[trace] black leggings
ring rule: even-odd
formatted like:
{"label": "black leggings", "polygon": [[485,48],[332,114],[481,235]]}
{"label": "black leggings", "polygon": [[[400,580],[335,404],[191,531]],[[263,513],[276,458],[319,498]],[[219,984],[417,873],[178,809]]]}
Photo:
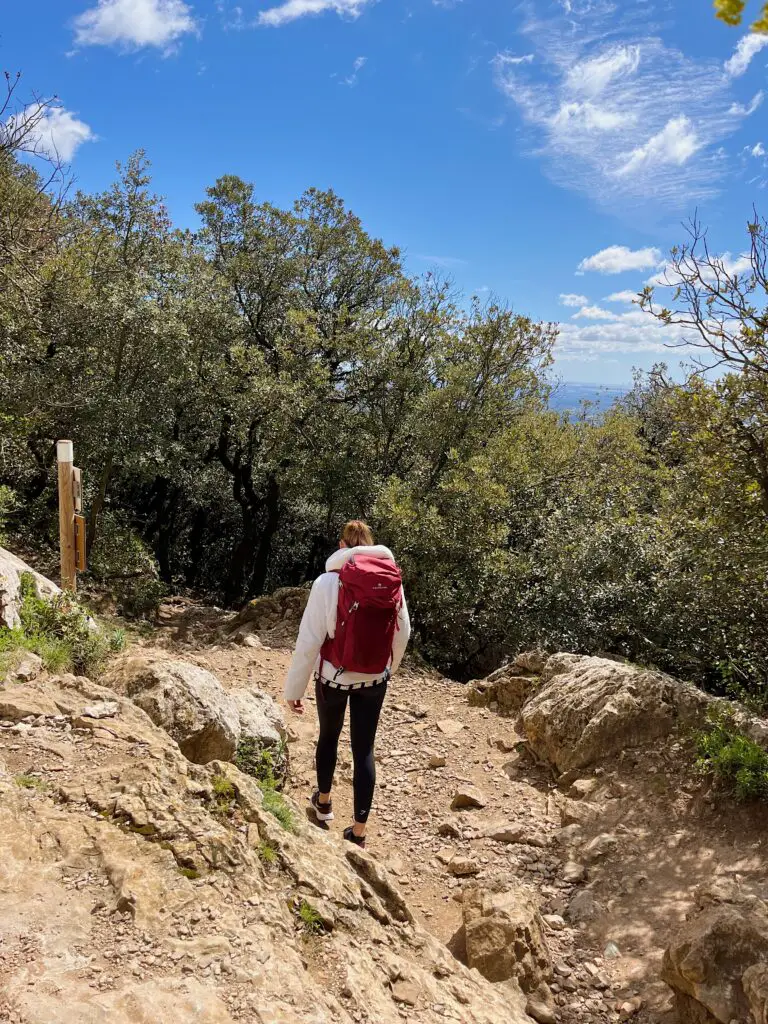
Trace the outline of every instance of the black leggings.
{"label": "black leggings", "polygon": [[387,683],[365,688],[351,689],[331,687],[316,680],[315,688],[320,730],[316,753],[316,762],[318,789],[322,793],[331,792],[336,764],[338,743],[341,734],[348,700],[350,707],[350,730],[354,769],[353,779],[354,819],[361,824],[366,822],[370,811],[375,784],[374,744],[381,710],[387,690]]}

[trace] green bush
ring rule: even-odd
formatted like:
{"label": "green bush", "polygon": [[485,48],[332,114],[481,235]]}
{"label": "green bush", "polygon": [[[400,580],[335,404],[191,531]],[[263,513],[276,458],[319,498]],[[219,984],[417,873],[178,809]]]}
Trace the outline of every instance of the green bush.
{"label": "green bush", "polygon": [[263,810],[275,817],[282,827],[287,831],[295,833],[297,828],[293,812],[283,796],[267,783],[263,782],[259,784],[263,794]]}
{"label": "green bush", "polygon": [[8,516],[16,509],[17,505],[16,493],[10,488],[0,484],[0,543],[4,542],[4,530]]}
{"label": "green bush", "polygon": [[21,626],[15,629],[0,628],[0,661],[9,661],[14,651],[28,650],[39,655],[50,672],[72,671],[87,675],[97,674],[110,654],[121,650],[125,643],[125,634],[119,630],[110,631],[95,623],[69,594],[60,594],[49,600],[39,597],[34,577],[29,573],[22,573],[20,580],[21,601],[19,611]]}
{"label": "green bush", "polygon": [[212,812],[218,816],[229,817],[233,812],[236,801],[236,790],[233,784],[224,776],[215,775],[212,780],[213,797],[212,804]]}
{"label": "green bush", "polygon": [[91,555],[90,568],[91,576],[97,584],[108,589],[115,597],[118,613],[128,618],[153,618],[167,589],[159,577],[157,562],[149,548],[136,533],[124,516],[114,512],[108,512],[101,517],[99,533]]}
{"label": "green bush", "polygon": [[297,915],[305,932],[309,935],[314,934],[320,934],[325,930],[322,919],[318,911],[313,907],[303,898],[298,905]]}
{"label": "green bush", "polygon": [[709,724],[697,737],[698,758],[697,767],[701,773],[713,777],[723,784],[741,800],[768,799],[768,752],[744,734],[735,721],[733,714],[727,711],[720,711],[711,715]]}
{"label": "green bush", "polygon": [[283,787],[287,774],[287,745],[284,741],[275,747],[265,747],[256,737],[246,736],[239,741],[234,761],[238,768],[273,789],[279,790]]}

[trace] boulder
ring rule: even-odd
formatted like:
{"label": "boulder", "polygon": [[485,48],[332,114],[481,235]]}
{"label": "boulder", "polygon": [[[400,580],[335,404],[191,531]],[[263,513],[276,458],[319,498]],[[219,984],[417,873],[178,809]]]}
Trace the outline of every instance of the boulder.
{"label": "boulder", "polygon": [[286,645],[292,645],[296,638],[303,613],[309,597],[309,588],[281,588],[271,595],[259,597],[247,603],[228,625],[229,636],[238,642],[251,646],[245,639],[249,634],[257,633],[269,641]]}
{"label": "boulder", "polygon": [[241,732],[239,707],[212,673],[193,664],[164,657],[160,654],[140,654],[120,659],[109,673],[109,684],[126,694],[149,715],[150,719],[172,736],[188,759],[200,765],[215,760],[231,760],[235,753]]}
{"label": "boulder", "polygon": [[455,792],[451,805],[451,809],[471,809],[475,808],[480,809],[486,806],[487,802],[487,798],[479,788],[471,785],[464,785]]}
{"label": "boulder", "polygon": [[494,894],[475,885],[465,889],[463,900],[463,917],[466,939],[467,963],[490,981],[497,982],[515,979],[525,994],[535,993],[552,975],[551,959],[545,938],[545,927],[536,905],[528,893],[519,887]]}
{"label": "boulder", "polygon": [[286,725],[281,708],[269,694],[254,689],[241,689],[228,692],[237,710],[241,737],[254,737],[262,747],[278,746],[286,737]]}
{"label": "boulder", "polygon": [[765,1021],[768,972],[768,907],[760,900],[741,893],[734,884],[702,887],[695,895],[695,906],[686,923],[665,952],[662,967],[662,977],[673,990],[680,1024],[702,1024],[748,1020]]}
{"label": "boulder", "polygon": [[664,674],[602,658],[557,653],[548,660],[543,671],[541,687],[524,706],[521,715],[522,725],[529,744],[536,754],[555,765],[561,772],[584,767],[630,748],[647,744],[670,735],[680,727],[694,726],[704,720],[710,699],[692,685],[680,682]]}
{"label": "boulder", "polygon": [[34,570],[22,560],[4,548],[0,548],[0,625],[13,629],[20,625],[19,611],[21,602],[20,588],[22,574],[30,574],[34,579],[40,596],[51,598],[62,592],[58,586]]}
{"label": "boulder", "polygon": [[511,666],[504,666],[483,680],[475,680],[470,683],[468,694],[469,703],[474,706],[494,707],[501,715],[517,715],[535,687],[537,680],[529,676],[522,675]]}

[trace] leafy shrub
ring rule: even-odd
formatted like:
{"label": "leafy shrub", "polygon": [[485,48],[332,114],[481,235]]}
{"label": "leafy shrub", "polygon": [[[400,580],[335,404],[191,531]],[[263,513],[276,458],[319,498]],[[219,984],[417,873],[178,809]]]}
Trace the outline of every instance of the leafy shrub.
{"label": "leafy shrub", "polygon": [[768,799],[768,753],[741,731],[731,712],[721,711],[712,714],[707,728],[701,732],[697,738],[698,757],[697,764],[699,771],[720,781],[741,800]]}
{"label": "leafy shrub", "polygon": [[19,615],[21,622],[22,646],[37,652],[51,671],[71,670],[84,675],[97,674],[109,655],[123,649],[125,638],[123,631],[109,631],[95,623],[70,594],[60,594],[49,600],[40,597],[32,574],[23,573],[20,580],[21,600]]}
{"label": "leafy shrub", "polygon": [[297,828],[293,812],[283,796],[267,783],[261,782],[260,787],[263,794],[263,810],[275,817],[282,827],[287,831],[296,833]]}
{"label": "leafy shrub", "polygon": [[239,741],[234,762],[240,770],[249,775],[273,789],[279,790],[283,787],[287,774],[287,745],[284,741],[275,747],[264,746],[256,737],[246,736]]}
{"label": "leafy shrub", "polygon": [[130,618],[153,618],[159,605],[167,589],[159,577],[157,562],[149,548],[136,533],[124,516],[114,512],[107,512],[101,517],[99,533],[91,555],[90,573],[93,579],[100,585],[109,589],[115,597],[118,613]]}
{"label": "leafy shrub", "polygon": [[48,785],[44,779],[28,774],[22,774],[16,776],[14,780],[18,787],[41,792],[46,790]]}
{"label": "leafy shrub", "polygon": [[324,927],[322,919],[318,911],[313,907],[303,898],[298,905],[297,914],[303,928],[307,934],[319,934],[324,931]]}
{"label": "leafy shrub", "polygon": [[16,509],[17,505],[17,501],[15,493],[12,489],[4,485],[0,485],[0,544],[4,539],[4,529],[8,515]]}
{"label": "leafy shrub", "polygon": [[234,786],[225,776],[215,775],[212,780],[213,799],[212,802],[212,812],[217,815],[227,817],[231,815],[236,801],[236,791]]}
{"label": "leafy shrub", "polygon": [[258,851],[258,855],[261,861],[267,866],[273,866],[277,861],[277,852],[275,848],[263,839],[259,844]]}

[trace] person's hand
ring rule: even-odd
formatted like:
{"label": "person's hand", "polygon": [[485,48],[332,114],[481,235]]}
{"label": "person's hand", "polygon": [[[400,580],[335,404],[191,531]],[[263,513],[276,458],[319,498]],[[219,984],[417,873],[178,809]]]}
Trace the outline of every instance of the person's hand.
{"label": "person's hand", "polygon": [[286,702],[292,711],[292,712],[298,715],[304,715],[304,705],[302,700],[290,700]]}

